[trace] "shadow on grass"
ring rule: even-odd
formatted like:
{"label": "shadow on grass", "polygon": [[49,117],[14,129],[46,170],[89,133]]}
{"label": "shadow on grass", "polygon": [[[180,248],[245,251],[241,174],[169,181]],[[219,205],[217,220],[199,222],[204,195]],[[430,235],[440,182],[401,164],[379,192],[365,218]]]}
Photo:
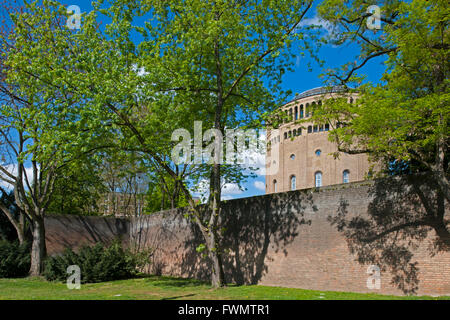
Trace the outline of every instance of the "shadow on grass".
{"label": "shadow on grass", "polygon": [[151,285],[165,288],[170,287],[187,287],[206,286],[210,286],[209,282],[194,279],[182,278],[171,277],[163,276],[157,276],[147,275],[142,277],[146,278],[145,282],[151,284]]}
{"label": "shadow on grass", "polygon": [[196,296],[196,294],[188,294],[186,295],[177,296],[164,298],[160,299],[162,300],[174,300],[183,298],[184,299],[189,297]]}

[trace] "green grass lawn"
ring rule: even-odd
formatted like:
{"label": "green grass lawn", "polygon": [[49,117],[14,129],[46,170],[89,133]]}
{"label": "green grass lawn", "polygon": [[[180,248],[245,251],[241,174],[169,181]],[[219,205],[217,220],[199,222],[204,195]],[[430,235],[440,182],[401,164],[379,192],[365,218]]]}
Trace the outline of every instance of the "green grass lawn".
{"label": "green grass lawn", "polygon": [[405,297],[370,294],[318,291],[256,285],[248,286],[231,286],[214,290],[206,283],[195,280],[153,276],[146,276],[140,278],[92,284],[82,284],[79,290],[69,290],[64,283],[48,282],[40,278],[0,279],[0,300],[11,299],[53,299],[58,300],[63,299],[67,300],[88,299],[103,300],[140,299],[161,300],[184,299],[200,300],[204,299],[211,300],[234,299],[241,300],[252,299],[256,300],[263,299],[271,299],[330,300],[346,299],[350,300],[369,299],[446,299],[450,300],[449,296],[436,298],[424,296],[420,297],[414,296]]}

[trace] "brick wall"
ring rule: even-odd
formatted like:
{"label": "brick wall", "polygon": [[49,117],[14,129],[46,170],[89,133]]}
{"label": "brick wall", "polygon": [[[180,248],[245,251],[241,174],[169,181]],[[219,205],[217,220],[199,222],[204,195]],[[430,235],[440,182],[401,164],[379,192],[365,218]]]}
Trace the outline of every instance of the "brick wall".
{"label": "brick wall", "polygon": [[120,218],[112,218],[92,216],[58,215],[53,215],[45,217],[46,241],[47,251],[49,255],[57,254],[63,251],[65,247],[69,247],[75,250],[84,245],[94,245],[99,242],[109,244],[115,239],[121,239],[125,244],[129,244],[129,220]]}
{"label": "brick wall", "polygon": [[[373,236],[372,231],[382,232],[396,224],[420,219],[426,213],[410,183],[421,185],[422,180],[404,181],[391,179],[373,182],[354,183],[311,189],[226,201],[224,205],[225,229],[223,242],[227,251],[224,263],[227,281],[242,284],[257,284],[309,289],[400,294],[413,287],[417,277],[417,294],[438,295],[450,294],[450,251],[445,248],[439,251],[434,230],[420,225],[366,243],[357,239]],[[154,248],[155,252],[148,272],[208,279],[208,261],[195,250],[202,241],[196,226],[185,218],[183,210],[174,210],[128,220],[106,219],[57,217],[47,218],[47,246],[55,253],[65,244],[92,243],[110,239],[115,233],[126,234],[133,245]],[[378,265],[381,269],[381,289],[371,289],[367,287],[368,265]],[[439,205],[439,199],[429,192],[429,205],[439,211],[445,209],[445,215],[450,216],[448,204]],[[426,185],[420,189],[426,191]]]}

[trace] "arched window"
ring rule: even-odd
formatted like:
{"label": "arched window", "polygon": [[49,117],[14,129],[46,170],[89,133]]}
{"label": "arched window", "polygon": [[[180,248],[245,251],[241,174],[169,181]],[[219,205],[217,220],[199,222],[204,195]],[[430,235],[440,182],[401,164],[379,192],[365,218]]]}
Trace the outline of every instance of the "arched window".
{"label": "arched window", "polygon": [[318,132],[318,126],[316,125],[314,125],[313,130],[314,132]]}
{"label": "arched window", "polygon": [[315,187],[321,187],[322,185],[322,173],[319,171],[315,173]]}
{"label": "arched window", "polygon": [[287,132],[285,132],[284,135],[284,139],[287,139]]}
{"label": "arched window", "polygon": [[308,126],[308,133],[312,133],[312,126]]}
{"label": "arched window", "polygon": [[306,103],[305,107],[305,111],[306,117],[309,117],[309,103]]}
{"label": "arched window", "polygon": [[296,188],[296,176],[294,175],[292,175],[290,179],[290,188],[291,190],[295,190]]}
{"label": "arched window", "polygon": [[295,137],[297,135],[297,131],[295,128],[293,131],[293,136]]}
{"label": "arched window", "polygon": [[318,149],[315,151],[315,155],[318,156],[322,155],[321,154],[321,150],[319,149]]}
{"label": "arched window", "polygon": [[353,102],[353,98],[351,96],[349,100],[350,104],[354,103]]}
{"label": "arched window", "polygon": [[290,130],[288,135],[290,139],[292,136],[292,131],[291,132]]}
{"label": "arched window", "polygon": [[303,118],[304,116],[304,112],[303,105],[300,105],[300,118]]}
{"label": "arched window", "polygon": [[324,131],[324,127],[325,126],[321,125],[319,127],[319,132]]}
{"label": "arched window", "polygon": [[292,109],[293,108],[289,109],[289,122],[292,121],[292,116],[293,114]]}
{"label": "arched window", "polygon": [[316,102],[312,102],[311,106],[312,112],[311,110],[311,115],[315,115],[314,114],[316,107]]}
{"label": "arched window", "polygon": [[343,173],[343,183],[349,183],[349,170],[344,170]]}
{"label": "arched window", "polygon": [[274,192],[277,192],[277,180],[275,180],[277,179],[273,180]]}
{"label": "arched window", "polygon": [[295,106],[294,111],[294,120],[298,120],[298,108],[299,107]]}
{"label": "arched window", "polygon": [[299,137],[302,133],[302,130],[303,129],[299,128],[297,130],[297,134]]}
{"label": "arched window", "polygon": [[329,124],[325,124],[325,131],[329,131]]}
{"label": "arched window", "polygon": [[291,160],[295,160],[295,154],[291,154],[290,157]]}

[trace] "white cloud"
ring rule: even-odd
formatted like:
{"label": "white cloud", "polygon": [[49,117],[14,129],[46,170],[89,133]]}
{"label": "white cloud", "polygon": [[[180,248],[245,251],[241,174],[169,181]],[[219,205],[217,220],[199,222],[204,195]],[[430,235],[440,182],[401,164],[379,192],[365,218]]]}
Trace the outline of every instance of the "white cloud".
{"label": "white cloud", "polygon": [[240,189],[238,184],[230,183],[226,183],[222,188],[222,193],[224,196],[227,195],[235,195],[243,193],[243,190]]}
{"label": "white cloud", "polygon": [[317,16],[316,16],[312,18],[303,19],[298,25],[296,29],[296,33],[300,31],[302,27],[311,26],[316,26],[327,31],[328,35],[329,35],[333,32],[333,28],[332,24],[331,24],[325,20],[322,19]]}
{"label": "white cloud", "polygon": [[[192,195],[196,197],[199,197],[202,203],[206,203],[208,199],[209,195],[209,180],[203,179],[196,185],[191,188]],[[221,196],[221,200],[228,200],[232,199],[237,195],[242,194],[244,191],[240,189],[238,184],[232,183],[225,183],[222,187]]]}
{"label": "white cloud", "polygon": [[[1,178],[2,177],[7,178],[5,179],[12,180],[8,177],[4,173],[0,172],[0,182],[0,186],[6,190],[12,190],[13,186],[7,182],[2,179]],[[14,176],[16,176],[18,171],[17,165],[15,164],[11,164],[9,165],[3,165],[3,168],[7,171]],[[29,167],[25,168],[25,174],[30,184],[30,186],[33,182],[33,169],[32,167]],[[23,179],[25,188],[26,188],[26,184],[25,177]]]}
{"label": "white cloud", "polygon": [[265,183],[264,183],[260,181],[255,181],[254,184],[254,186],[256,189],[264,191],[265,189]]}
{"label": "white cloud", "polygon": [[137,64],[133,64],[132,66],[132,70],[136,72],[138,76],[144,76],[148,74],[150,73],[144,70],[146,69],[143,67],[138,67]]}

